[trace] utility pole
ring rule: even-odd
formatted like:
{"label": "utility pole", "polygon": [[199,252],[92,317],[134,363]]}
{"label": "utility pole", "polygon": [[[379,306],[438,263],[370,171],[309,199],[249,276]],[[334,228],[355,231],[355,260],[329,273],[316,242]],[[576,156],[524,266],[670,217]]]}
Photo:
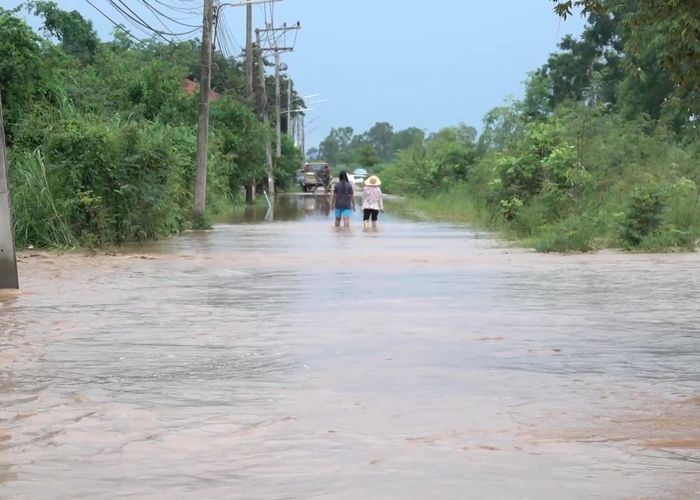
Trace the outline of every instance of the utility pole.
{"label": "utility pole", "polygon": [[[251,1],[246,1],[246,52],[245,65],[246,79],[245,96],[249,103],[252,103],[254,98],[253,91],[253,44],[252,40],[253,22],[253,5]],[[246,204],[253,204],[255,199],[255,184],[251,179],[245,183],[245,196]]]}
{"label": "utility pole", "polygon": [[14,231],[12,221],[11,204],[5,146],[4,123],[2,108],[2,98],[0,94],[0,289],[7,288],[19,289],[15,250]]}
{"label": "utility pole", "polygon": [[291,114],[292,92],[292,82],[291,78],[288,78],[287,99],[286,124],[286,128],[285,133],[289,135],[293,136],[293,127],[290,126],[291,122]]}
{"label": "utility pole", "polygon": [[200,82],[200,100],[198,110],[197,142],[194,211],[194,227],[200,227],[204,226],[207,172],[208,141],[209,119],[209,100],[211,72],[211,62],[213,14],[213,0],[204,0],[201,73]]}
{"label": "utility pole", "polygon": [[281,109],[280,111],[281,103],[280,78],[280,55],[278,51],[275,51],[275,100],[276,122],[276,158],[281,158]]}
{"label": "utility pole", "polygon": [[253,93],[253,50],[252,45],[253,3],[249,0],[246,3],[246,54],[245,65],[246,79],[245,96],[248,101],[252,103]]}
{"label": "utility pole", "polygon": [[261,45],[260,30],[256,29],[257,51],[259,69],[260,77],[261,93],[259,113],[264,125],[265,131],[266,161],[267,165],[268,185],[268,191],[271,196],[274,196],[274,187],[273,164],[271,145],[269,134],[269,120],[267,110],[267,98],[266,81],[264,65],[264,59]]}
{"label": "utility pole", "polygon": [[306,159],[305,142],[305,116],[303,113],[301,116],[300,138],[300,143],[302,155],[302,159]]}

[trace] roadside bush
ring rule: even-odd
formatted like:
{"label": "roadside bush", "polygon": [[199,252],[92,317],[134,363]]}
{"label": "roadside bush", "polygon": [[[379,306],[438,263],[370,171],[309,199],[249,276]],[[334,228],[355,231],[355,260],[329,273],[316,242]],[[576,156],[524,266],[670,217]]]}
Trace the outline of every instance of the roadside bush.
{"label": "roadside bush", "polygon": [[537,232],[537,235],[527,240],[537,251],[546,252],[583,252],[595,250],[604,245],[604,241],[597,238],[598,232],[595,221],[585,216],[573,216],[549,225],[543,226],[541,230]]}
{"label": "roadside bush", "polygon": [[694,204],[692,197],[697,191],[696,183],[684,178],[669,186],[649,186],[639,187],[632,192],[626,204],[624,215],[619,228],[619,237],[624,247],[628,249],[638,249],[650,251],[656,251],[673,248],[682,248],[686,249],[694,247],[694,231],[697,196]]}
{"label": "roadside bush", "polygon": [[633,192],[628,201],[625,211],[625,215],[620,225],[620,229],[619,236],[624,246],[628,248],[639,246],[643,239],[649,236],[660,228],[663,222],[665,205],[662,199],[662,195],[656,190],[648,188],[638,188]]}
{"label": "roadside bush", "polygon": [[[13,189],[21,194],[13,198],[13,204],[18,220],[18,228],[24,228],[24,243],[38,245],[70,244],[74,242],[90,245],[111,244],[155,238],[179,231],[188,226],[192,208],[192,187],[194,183],[194,157],[196,142],[194,130],[189,127],[173,127],[156,122],[138,122],[122,121],[118,117],[108,121],[92,116],[66,113],[62,115],[44,114],[27,118],[32,143],[40,142],[32,156],[24,150],[18,150],[15,156],[18,166],[13,176]],[[60,226],[65,234],[68,226],[71,237],[51,238],[42,235],[47,232],[32,228],[43,202],[38,204],[26,193],[40,193],[64,214]],[[209,172],[213,196],[228,196],[228,173],[214,161]],[[36,131],[42,128],[50,132],[40,138]]]}

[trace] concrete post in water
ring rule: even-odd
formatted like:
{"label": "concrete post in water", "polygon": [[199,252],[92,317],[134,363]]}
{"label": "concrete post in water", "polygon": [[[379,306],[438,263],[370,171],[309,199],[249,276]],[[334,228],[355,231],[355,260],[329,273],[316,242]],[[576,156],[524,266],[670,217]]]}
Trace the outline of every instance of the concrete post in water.
{"label": "concrete post in water", "polygon": [[194,202],[194,224],[196,228],[204,225],[207,174],[209,115],[209,107],[211,72],[213,12],[213,0],[204,0],[203,9],[203,24],[200,87],[200,99],[198,110],[196,165]]}
{"label": "concrete post in water", "polygon": [[0,94],[0,289],[5,288],[10,288],[19,289],[15,250],[14,233],[12,219],[9,185],[5,146],[4,123],[2,111],[2,99]]}

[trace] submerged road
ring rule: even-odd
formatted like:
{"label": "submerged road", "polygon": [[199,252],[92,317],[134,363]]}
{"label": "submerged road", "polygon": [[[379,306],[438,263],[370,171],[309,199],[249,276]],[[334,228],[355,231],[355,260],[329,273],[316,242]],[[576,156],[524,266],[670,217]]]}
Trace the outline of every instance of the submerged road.
{"label": "submerged road", "polygon": [[363,233],[358,213],[350,231],[334,231],[323,197],[282,197],[273,214],[252,213],[204,232],[192,232],[106,257],[22,253],[20,263],[21,292],[0,292],[0,497],[7,498],[456,498],[700,498],[700,254],[633,255],[608,252],[592,255],[544,255],[504,246],[490,235],[465,227],[393,216],[395,205],[388,204],[377,233]]}

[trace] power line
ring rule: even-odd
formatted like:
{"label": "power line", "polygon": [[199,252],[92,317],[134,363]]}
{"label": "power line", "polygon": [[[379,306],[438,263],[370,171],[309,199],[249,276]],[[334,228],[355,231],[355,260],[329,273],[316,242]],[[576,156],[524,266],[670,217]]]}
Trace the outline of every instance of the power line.
{"label": "power line", "polygon": [[168,42],[171,42],[165,36],[171,36],[175,37],[189,35],[200,30],[199,25],[191,30],[180,32],[164,31],[153,27],[149,22],[144,19],[121,0],[108,0],[108,3],[125,17],[138,27],[144,29]]}
{"label": "power line", "polygon": [[147,23],[142,20],[135,18],[121,8],[112,0],[108,0],[108,3],[115,9],[123,16],[129,20],[138,29],[149,35],[149,31],[157,34],[167,42],[169,41],[162,34],[158,34],[156,30]]}
{"label": "power line", "polygon": [[97,7],[89,0],[85,1],[90,5],[107,19],[116,27],[120,29],[129,36],[141,43],[143,43],[143,39],[140,39],[124,28],[122,24],[116,22],[110,17]]}
{"label": "power line", "polygon": [[[202,26],[185,23],[166,14],[152,5],[146,0],[139,0],[144,5],[157,17],[162,17],[174,23],[184,27],[195,28],[199,29]],[[168,29],[168,27],[159,19],[165,28]]]}

